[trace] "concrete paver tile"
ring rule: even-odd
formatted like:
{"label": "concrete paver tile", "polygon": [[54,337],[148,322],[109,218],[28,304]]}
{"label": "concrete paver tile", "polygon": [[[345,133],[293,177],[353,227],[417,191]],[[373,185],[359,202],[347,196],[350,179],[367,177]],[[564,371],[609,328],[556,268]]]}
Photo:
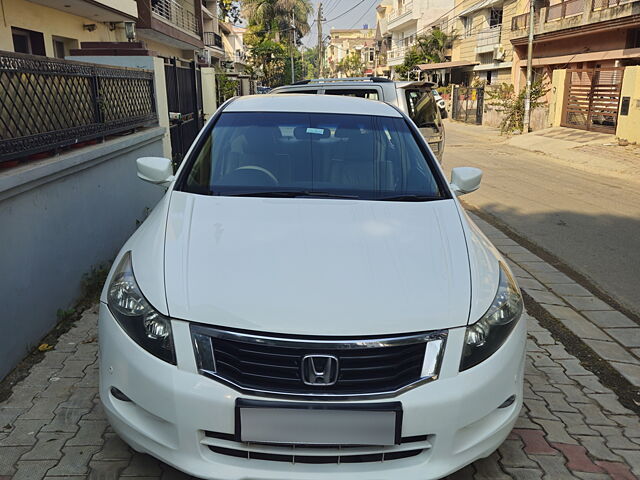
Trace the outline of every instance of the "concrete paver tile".
{"label": "concrete paver tile", "polygon": [[59,460],[62,456],[61,449],[69,438],[71,438],[73,434],[56,432],[55,433],[47,432],[42,432],[37,435],[38,441],[32,449],[21,457],[21,460]]}
{"label": "concrete paver tile", "polygon": [[77,446],[69,447],[65,446],[62,450],[64,455],[57,465],[48,472],[49,475],[58,476],[86,475],[89,471],[89,462],[93,454],[99,450],[99,447],[95,446]]}
{"label": "concrete paver tile", "polygon": [[571,296],[581,296],[588,297],[593,296],[591,292],[576,283],[570,284],[554,284],[550,285],[551,290],[556,294],[560,296],[570,295]]}
{"label": "concrete paver tile", "polygon": [[563,298],[566,301],[579,311],[609,311],[613,310],[611,306],[594,296],[574,296],[564,295]]}
{"label": "concrete paver tile", "polygon": [[636,387],[640,387],[640,365],[634,364],[623,363],[615,362],[611,362],[611,365],[620,373],[630,382]]}
{"label": "concrete paver tile", "polygon": [[543,308],[551,315],[562,323],[567,328],[580,338],[587,338],[606,341],[611,339],[604,332],[586,319],[570,308],[569,307],[550,305],[543,305]]}
{"label": "concrete paver tile", "polygon": [[140,453],[135,453],[129,465],[122,471],[121,477],[140,476],[159,476],[162,472],[156,459],[148,455]]}
{"label": "concrete paver tile", "polygon": [[638,325],[626,316],[620,312],[612,310],[607,311],[585,311],[584,314],[587,318],[597,325],[602,328],[629,327],[637,327]]}
{"label": "concrete paver tile", "polygon": [[633,328],[606,328],[605,331],[615,339],[623,345],[627,347],[640,347],[640,327]]}
{"label": "concrete paver tile", "polygon": [[0,446],[0,476],[6,476],[10,477],[15,472],[18,459],[24,454],[29,451],[31,447],[27,446]]}
{"label": "concrete paver tile", "polygon": [[19,461],[17,465],[17,469],[11,480],[38,480],[43,479],[47,472],[56,464],[57,460],[34,460],[32,461]]}
{"label": "concrete paver tile", "polygon": [[609,361],[613,361],[625,363],[638,363],[636,359],[622,347],[617,343],[613,341],[605,341],[589,339],[583,339],[584,342],[595,351],[595,353],[604,359]]}
{"label": "concrete paver tile", "polygon": [[120,472],[126,468],[129,463],[130,459],[124,460],[108,460],[110,461],[102,460],[90,460],[89,467],[90,471],[88,476],[88,480],[118,480],[120,477]]}

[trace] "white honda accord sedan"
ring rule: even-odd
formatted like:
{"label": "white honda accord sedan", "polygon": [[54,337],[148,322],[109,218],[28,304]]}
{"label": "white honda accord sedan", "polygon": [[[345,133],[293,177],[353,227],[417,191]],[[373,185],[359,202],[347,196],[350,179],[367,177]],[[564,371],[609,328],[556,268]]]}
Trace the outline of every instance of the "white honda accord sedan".
{"label": "white honda accord sedan", "polygon": [[522,405],[525,336],[522,297],[506,262],[466,215],[456,197],[479,187],[481,172],[473,168],[454,168],[450,184],[416,126],[394,106],[370,100],[328,95],[260,95],[227,101],[204,127],[175,176],[167,158],[139,158],[138,176],[168,188],[165,196],[118,254],[102,294],[100,309],[100,396],[112,427],[128,444],[196,477],[212,479],[379,480],[439,479],[494,451],[511,431]]}

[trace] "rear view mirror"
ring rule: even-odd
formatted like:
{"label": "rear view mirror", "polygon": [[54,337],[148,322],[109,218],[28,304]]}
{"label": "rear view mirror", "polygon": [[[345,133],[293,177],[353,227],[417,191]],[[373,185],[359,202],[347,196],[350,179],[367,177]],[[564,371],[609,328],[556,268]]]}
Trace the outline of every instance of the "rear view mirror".
{"label": "rear view mirror", "polygon": [[137,159],[137,174],[140,179],[155,184],[167,186],[173,181],[173,167],[170,159],[161,157],[142,157]]}
{"label": "rear view mirror", "polygon": [[479,188],[483,173],[480,169],[472,167],[457,167],[452,169],[450,186],[454,194],[458,196],[473,192]]}

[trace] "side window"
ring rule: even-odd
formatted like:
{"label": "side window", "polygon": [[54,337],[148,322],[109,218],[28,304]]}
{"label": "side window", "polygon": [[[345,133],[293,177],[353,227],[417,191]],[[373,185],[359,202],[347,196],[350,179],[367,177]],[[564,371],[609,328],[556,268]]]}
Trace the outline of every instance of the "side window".
{"label": "side window", "polygon": [[433,95],[426,90],[406,90],[406,100],[409,116],[419,128],[440,128],[442,121]]}
{"label": "side window", "polygon": [[276,93],[285,94],[317,94],[319,90],[315,89],[301,89],[297,90],[291,89],[286,89],[286,90],[278,92]]}
{"label": "side window", "polygon": [[335,89],[327,88],[325,92],[326,95],[334,95],[349,96],[369,99],[374,100],[379,100],[379,92],[375,89]]}

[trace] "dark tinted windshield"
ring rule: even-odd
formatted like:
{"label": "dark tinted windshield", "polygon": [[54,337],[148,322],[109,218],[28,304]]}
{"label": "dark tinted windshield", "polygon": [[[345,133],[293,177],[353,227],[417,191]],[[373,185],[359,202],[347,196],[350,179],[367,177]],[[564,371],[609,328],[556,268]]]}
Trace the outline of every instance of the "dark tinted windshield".
{"label": "dark tinted windshield", "polygon": [[405,195],[417,200],[440,198],[441,193],[429,165],[404,119],[358,115],[313,114],[299,113],[244,113],[228,112],[222,114],[201,147],[183,185],[185,190],[197,193],[222,195],[319,196],[346,196],[351,198],[401,200]]}

